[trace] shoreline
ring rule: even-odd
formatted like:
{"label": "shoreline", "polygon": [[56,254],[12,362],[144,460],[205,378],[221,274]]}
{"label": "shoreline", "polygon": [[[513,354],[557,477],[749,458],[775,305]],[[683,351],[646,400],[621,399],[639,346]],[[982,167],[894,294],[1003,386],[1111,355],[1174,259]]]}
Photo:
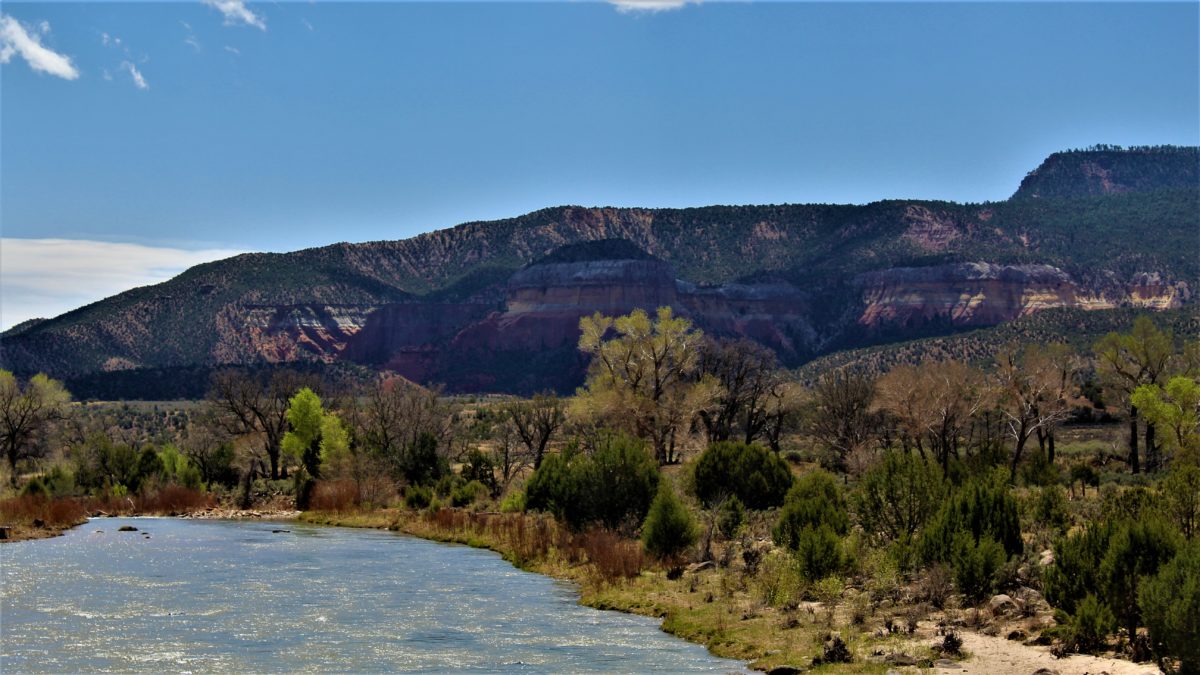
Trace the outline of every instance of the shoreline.
{"label": "shoreline", "polygon": [[[758,605],[735,593],[717,599],[718,585],[711,566],[691,566],[679,579],[669,580],[664,569],[648,567],[632,578],[616,581],[599,579],[592,563],[563,556],[551,546],[544,557],[525,556],[483,525],[495,518],[545,523],[545,518],[520,514],[474,513],[445,508],[442,512],[453,514],[448,527],[428,512],[403,509],[339,512],[209,507],[185,513],[93,514],[70,526],[10,529],[5,543],[55,537],[95,519],[131,517],[163,517],[190,520],[256,520],[391,531],[439,543],[453,543],[492,551],[518,569],[574,584],[580,605],[659,619],[662,632],[705,647],[714,656],[740,661],[747,669],[765,672],[796,673],[820,667],[821,672],[867,673],[906,672],[961,673],[1028,673],[1043,668],[1065,675],[1105,672],[1115,675],[1145,675],[1162,672],[1152,663],[1136,663],[1113,656],[1073,655],[1055,658],[1048,648],[1029,645],[957,626],[968,650],[956,661],[943,660],[931,647],[931,638],[944,629],[937,621],[923,621],[916,635],[884,637],[869,634],[847,635],[847,643],[871,654],[849,663],[813,664],[828,633],[837,634],[843,623],[818,624],[816,607],[807,607],[809,619]],[[912,662],[895,662],[895,655],[907,656]],[[837,610],[841,619],[846,610],[844,601]]]}

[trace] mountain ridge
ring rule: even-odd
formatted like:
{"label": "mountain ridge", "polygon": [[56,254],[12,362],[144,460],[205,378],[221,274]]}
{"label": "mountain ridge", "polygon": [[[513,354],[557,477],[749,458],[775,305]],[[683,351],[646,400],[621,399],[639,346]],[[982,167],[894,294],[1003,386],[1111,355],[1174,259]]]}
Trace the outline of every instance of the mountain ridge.
{"label": "mountain ridge", "polygon": [[[1197,149],[1058,152],[1029,174],[1012,200],[974,204],[924,200],[886,200],[864,205],[803,204],[699,207],[685,209],[550,207],[512,218],[467,223],[403,240],[335,244],[287,253],[249,253],[196,266],[165,282],[131,290],[50,319],[12,329],[0,336],[2,365],[26,374],[40,369],[68,379],[130,369],[338,361],[365,350],[354,343],[374,334],[371,352],[423,353],[426,365],[452,358],[469,337],[447,332],[494,330],[505,345],[526,342],[524,361],[547,342],[530,333],[530,319],[504,318],[513,299],[510,279],[525,268],[553,263],[586,264],[585,259],[651,259],[667,266],[654,283],[718,325],[717,334],[773,337],[786,360],[796,363],[836,349],[1007,320],[1044,306],[1175,307],[1191,302],[1200,268],[1194,252],[1200,192],[1194,182]],[[563,343],[583,304],[562,314],[563,298],[605,297],[612,309],[635,307],[640,292],[619,278],[613,288],[587,291],[568,278],[555,292],[554,344]],[[1002,271],[1035,264],[1050,268],[1036,282],[1012,281],[1016,272],[999,272],[988,288],[970,274],[947,273],[964,265],[991,265]],[[423,373],[462,390],[506,388],[501,371],[483,385],[452,381],[479,359],[459,359],[454,370],[439,366]],[[685,289],[760,287],[770,283],[786,286],[788,300],[755,300]],[[1109,184],[1122,188],[1094,195],[1094,176],[1074,180],[1088,162],[1107,163]],[[389,344],[386,339],[419,340],[436,306],[452,308],[423,344]],[[905,268],[941,278],[926,289],[905,280]],[[787,339],[766,327],[777,320],[801,332]],[[544,368],[561,370],[575,356],[569,344],[558,363]],[[733,310],[753,320],[720,315]]]}

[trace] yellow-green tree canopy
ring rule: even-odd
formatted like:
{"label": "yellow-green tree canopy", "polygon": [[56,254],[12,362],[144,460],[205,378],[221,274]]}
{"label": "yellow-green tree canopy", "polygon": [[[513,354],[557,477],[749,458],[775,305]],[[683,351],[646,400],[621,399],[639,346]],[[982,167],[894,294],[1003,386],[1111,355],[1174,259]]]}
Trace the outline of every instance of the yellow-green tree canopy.
{"label": "yellow-green tree canopy", "polygon": [[1132,393],[1131,400],[1146,419],[1160,428],[1169,430],[1168,441],[1175,449],[1195,456],[1200,450],[1200,381],[1193,377],[1182,375],[1171,378],[1163,388],[1156,384],[1141,385]]}
{"label": "yellow-green tree canopy", "polygon": [[0,444],[10,468],[12,483],[16,484],[16,464],[22,459],[36,456],[46,448],[38,448],[37,437],[48,424],[64,416],[71,397],[61,382],[40,373],[33,376],[23,389],[13,373],[0,369]]}
{"label": "yellow-green tree canopy", "polygon": [[703,334],[687,319],[674,316],[670,307],[659,307],[653,320],[640,308],[625,316],[609,317],[599,313],[581,319],[579,349],[593,356],[585,387],[579,390],[575,405],[577,414],[650,440],[660,463],[675,462],[677,444],[690,427],[692,419],[700,409],[711,404],[721,389],[711,376],[696,379]]}

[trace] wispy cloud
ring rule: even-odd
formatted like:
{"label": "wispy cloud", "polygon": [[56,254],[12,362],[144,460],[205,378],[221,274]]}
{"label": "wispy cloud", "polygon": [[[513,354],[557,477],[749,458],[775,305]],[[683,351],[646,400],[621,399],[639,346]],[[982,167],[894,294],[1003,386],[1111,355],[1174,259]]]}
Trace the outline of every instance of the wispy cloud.
{"label": "wispy cloud", "polygon": [[701,0],[607,0],[616,7],[617,11],[623,13],[654,13],[679,9],[688,4],[699,4]]}
{"label": "wispy cloud", "polygon": [[48,33],[50,28],[48,22],[42,21],[37,29],[33,33],[10,15],[0,14],[0,63],[8,64],[14,55],[20,55],[34,71],[42,72],[69,80],[77,79],[80,73],[67,56],[58,53],[42,45],[38,33],[44,35]]}
{"label": "wispy cloud", "polygon": [[0,238],[0,329],[5,329],[31,318],[49,318],[126,290],[167,280],[191,266],[235,255],[243,251],[227,249],[210,249],[198,250],[85,240]]}
{"label": "wispy cloud", "polygon": [[128,61],[123,61],[121,67],[129,73],[136,87],[142,90],[148,90],[149,86],[142,74],[134,64]]}
{"label": "wispy cloud", "polygon": [[235,55],[240,54],[240,50],[235,47],[230,46],[225,44],[224,50]]}
{"label": "wispy cloud", "polygon": [[232,25],[242,24],[256,27],[263,31],[267,30],[264,18],[249,9],[244,0],[203,0],[204,4],[208,5],[220,11],[225,18],[225,25]]}

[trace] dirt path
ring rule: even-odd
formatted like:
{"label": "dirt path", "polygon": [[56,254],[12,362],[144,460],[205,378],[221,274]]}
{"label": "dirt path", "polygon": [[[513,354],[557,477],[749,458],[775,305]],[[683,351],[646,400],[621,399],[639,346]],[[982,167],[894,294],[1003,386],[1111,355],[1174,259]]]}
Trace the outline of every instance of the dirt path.
{"label": "dirt path", "polygon": [[1151,663],[1137,664],[1117,658],[1074,655],[1060,659],[1053,656],[1047,647],[1028,646],[999,637],[991,637],[962,630],[959,634],[963,641],[963,648],[973,656],[954,668],[934,668],[932,672],[941,674],[964,673],[986,675],[1008,673],[1020,675],[1029,675],[1042,668],[1064,675],[1098,675],[1103,672],[1112,675],[1141,675],[1160,674],[1161,670]]}

